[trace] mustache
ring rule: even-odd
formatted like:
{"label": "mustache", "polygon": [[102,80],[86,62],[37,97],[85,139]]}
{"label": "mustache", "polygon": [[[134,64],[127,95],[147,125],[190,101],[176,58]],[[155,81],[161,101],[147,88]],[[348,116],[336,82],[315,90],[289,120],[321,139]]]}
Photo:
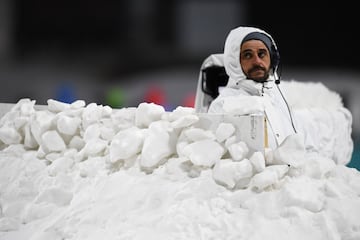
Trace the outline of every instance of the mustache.
{"label": "mustache", "polygon": [[260,70],[264,71],[265,72],[266,72],[266,68],[265,68],[261,66],[257,65],[258,66],[255,66],[248,71],[250,73]]}

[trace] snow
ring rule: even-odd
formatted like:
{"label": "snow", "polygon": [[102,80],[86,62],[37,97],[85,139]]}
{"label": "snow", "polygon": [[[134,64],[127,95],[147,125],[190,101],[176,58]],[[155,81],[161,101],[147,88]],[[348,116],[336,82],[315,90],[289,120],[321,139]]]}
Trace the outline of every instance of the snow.
{"label": "snow", "polygon": [[[195,126],[199,118],[192,108],[178,107],[172,112],[166,112],[162,106],[150,103],[142,103],[137,107],[117,109],[78,100],[71,104],[66,104],[49,99],[46,108],[36,109],[35,100],[21,99],[0,121],[0,240],[94,239],[240,239],[249,240],[266,239],[351,240],[360,239],[360,172],[341,163],[349,161],[341,158],[333,152],[344,151],[340,145],[323,133],[333,147],[326,145],[326,154],[305,153],[301,134],[289,136],[279,148],[251,153],[245,142],[235,140],[235,127],[228,123],[221,123],[214,131]],[[325,128],[316,131],[330,131]]]}

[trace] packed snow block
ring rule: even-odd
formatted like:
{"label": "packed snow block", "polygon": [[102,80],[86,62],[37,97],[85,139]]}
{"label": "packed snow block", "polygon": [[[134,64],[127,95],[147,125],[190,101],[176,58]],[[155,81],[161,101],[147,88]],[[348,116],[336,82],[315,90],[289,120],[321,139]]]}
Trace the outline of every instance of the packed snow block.
{"label": "packed snow block", "polygon": [[84,147],[79,151],[79,160],[83,160],[86,158],[91,157],[100,156],[104,155],[104,151],[106,150],[108,143],[107,141],[100,138],[95,138],[86,142]]}
{"label": "packed snow block", "polygon": [[270,164],[286,164],[297,168],[303,165],[304,164],[305,156],[305,150],[304,146],[303,137],[301,134],[295,134],[288,136],[281,144],[278,148],[273,151],[273,162]]}
{"label": "packed snow block", "polygon": [[178,106],[171,112],[165,112],[162,116],[162,120],[165,120],[171,122],[171,127],[175,129],[185,128],[190,126],[195,123],[199,120],[199,118],[195,113],[195,112],[194,108]]}
{"label": "packed snow block", "polygon": [[[216,134],[215,137],[222,142],[225,140],[225,144],[228,148],[233,144],[240,142],[245,142],[248,149],[241,149],[243,150],[241,158],[245,157],[249,157],[255,152],[259,152],[264,153],[265,144],[264,123],[264,114],[237,115],[239,114],[219,114],[197,113],[199,117],[199,121],[192,126],[210,131]],[[233,152],[235,156],[239,149],[234,146]],[[220,132],[221,128],[224,132],[224,136],[221,136]],[[222,139],[227,136],[227,139]],[[233,126],[234,130],[230,127]],[[226,142],[229,140],[231,142]]]}
{"label": "packed snow block", "polygon": [[114,163],[120,160],[125,160],[130,158],[140,153],[144,141],[145,135],[144,131],[134,126],[133,127],[119,131],[114,137],[110,143],[109,151],[110,163]]}
{"label": "packed snow block", "polygon": [[50,131],[46,131],[41,137],[42,141],[42,145],[41,145],[46,152],[60,152],[66,149],[66,146],[63,140],[56,130],[52,130]]}
{"label": "packed snow block", "polygon": [[218,127],[215,132],[216,136],[218,142],[222,142],[229,138],[230,137],[234,134],[236,130],[233,124],[229,123],[220,123]]}
{"label": "packed snow block", "polygon": [[89,104],[83,108],[82,115],[82,124],[85,129],[90,125],[101,121],[101,119],[111,114],[112,110],[110,107],[106,106],[98,105],[95,103],[91,103]]}
{"label": "packed snow block", "polygon": [[17,144],[21,143],[22,139],[21,133],[20,135],[17,130],[10,126],[2,126],[0,129],[0,140],[4,143],[8,145],[13,144]]}
{"label": "packed snow block", "polygon": [[55,176],[59,174],[60,173],[64,173],[70,171],[70,170],[74,164],[74,160],[70,157],[58,157],[53,160],[51,165],[48,167],[48,171],[50,176]]}
{"label": "packed snow block", "polygon": [[277,184],[285,175],[288,171],[290,166],[286,165],[272,165],[274,166],[269,166],[259,173],[256,174],[251,180],[250,186],[256,190],[257,191],[261,191],[269,187],[269,186]]}
{"label": "packed snow block", "polygon": [[137,108],[135,118],[135,123],[137,127],[144,128],[149,127],[150,124],[155,121],[160,120],[162,116],[165,112],[165,110],[163,106],[152,103],[140,103],[138,107]]}
{"label": "packed snow block", "polygon": [[[35,102],[34,100],[26,99],[20,99],[16,104],[10,103],[0,103],[0,118],[8,114],[15,116],[10,113],[14,113],[19,116],[19,115],[28,116],[32,113],[34,112]],[[36,105],[36,108],[41,108],[41,106]]]}
{"label": "packed snow block", "polygon": [[24,143],[26,147],[32,148],[37,146],[37,142],[39,142],[38,138],[36,142],[33,138],[33,136],[29,122],[31,122],[35,109],[40,110],[45,107],[41,105],[35,105],[35,100],[25,99],[21,99],[16,104],[4,103],[0,103],[0,141],[6,145],[13,144]]}
{"label": "packed snow block", "polygon": [[199,120],[198,116],[194,115],[187,115],[182,117],[172,122],[171,123],[171,127],[173,127],[175,129],[183,128],[188,127],[195,123]]}
{"label": "packed snow block", "polygon": [[193,128],[189,128],[182,131],[184,132],[182,132],[185,137],[192,142],[194,142],[208,139],[213,140],[216,138],[213,132],[209,130],[196,127],[191,127]]}
{"label": "packed snow block", "polygon": [[247,187],[254,173],[252,165],[248,159],[244,159],[244,160],[239,162],[228,159],[223,159],[218,161],[217,161],[213,169],[212,175],[214,180],[219,184],[224,186],[230,189],[241,189]]}
{"label": "packed snow block", "polygon": [[231,156],[234,161],[239,161],[243,159],[248,156],[249,150],[249,149],[246,143],[242,141],[235,143],[230,145],[228,148],[229,152]]}
{"label": "packed snow block", "polygon": [[58,129],[60,133],[68,135],[75,135],[79,128],[81,123],[81,119],[78,117],[74,117],[63,115],[61,117],[60,115],[57,121],[57,129]]}
{"label": "packed snow block", "polygon": [[42,141],[41,137],[43,134],[45,132],[52,129],[54,126],[54,122],[53,122],[55,115],[49,111],[45,111],[41,110],[43,111],[36,111],[32,116],[30,123],[30,129],[32,134],[39,145],[41,145]]}
{"label": "packed snow block", "polygon": [[265,163],[265,159],[264,155],[260,152],[254,152],[250,159],[249,159],[253,166],[255,171],[257,172],[261,172],[265,169],[266,165]]}
{"label": "packed snow block", "polygon": [[218,143],[215,141],[208,139],[203,140],[197,141],[187,145],[184,149],[184,155],[195,165],[203,167],[208,168],[213,166],[217,160],[220,160],[223,155],[225,151],[223,147]]}
{"label": "packed snow block", "polygon": [[147,171],[150,171],[160,165],[167,161],[167,160],[175,151],[176,147],[177,135],[172,129],[169,122],[165,121],[155,121],[150,124],[147,136],[145,137],[144,142],[142,148],[140,161],[139,163],[142,168]]}

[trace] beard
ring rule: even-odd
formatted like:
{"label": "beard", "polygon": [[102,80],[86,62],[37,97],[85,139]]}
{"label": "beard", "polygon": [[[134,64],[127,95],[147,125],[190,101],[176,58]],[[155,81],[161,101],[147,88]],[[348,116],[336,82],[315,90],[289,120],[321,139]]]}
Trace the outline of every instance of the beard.
{"label": "beard", "polygon": [[247,78],[253,80],[257,82],[263,83],[263,82],[267,81],[267,80],[269,76],[269,70],[261,66],[255,66],[249,70],[246,75],[247,75]]}

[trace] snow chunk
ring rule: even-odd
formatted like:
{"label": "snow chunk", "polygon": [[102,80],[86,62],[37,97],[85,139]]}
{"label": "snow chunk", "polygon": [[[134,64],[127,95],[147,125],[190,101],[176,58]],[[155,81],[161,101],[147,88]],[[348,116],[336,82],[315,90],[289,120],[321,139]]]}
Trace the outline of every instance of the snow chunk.
{"label": "snow chunk", "polygon": [[195,165],[207,167],[211,167],[214,165],[217,160],[221,159],[221,158],[224,153],[224,148],[218,143],[214,141],[209,139],[205,139],[205,140],[198,141],[190,144],[185,147],[184,148],[184,155]]}
{"label": "snow chunk", "polygon": [[190,126],[195,123],[199,121],[199,117],[195,115],[185,115],[187,116],[183,116],[171,123],[171,126],[174,128],[182,128]]}
{"label": "snow chunk", "polygon": [[238,161],[239,161],[245,158],[249,152],[249,149],[246,143],[242,141],[233,144],[228,147],[229,152],[233,160]]}
{"label": "snow chunk", "polygon": [[157,121],[159,122],[154,122],[149,126],[149,130],[148,135],[145,139],[143,145],[140,162],[140,166],[146,169],[151,169],[165,162],[170,155],[174,153],[175,149],[176,141],[176,137],[169,127],[169,123],[164,121]]}
{"label": "snow chunk", "polygon": [[48,168],[49,175],[51,176],[55,176],[59,174],[59,173],[66,172],[70,170],[74,163],[74,161],[72,158],[66,157],[61,157],[54,159],[51,164]]}
{"label": "snow chunk", "polygon": [[215,132],[216,138],[218,142],[222,142],[227,139],[234,134],[235,130],[235,127],[230,123],[220,123]]}
{"label": "snow chunk", "polygon": [[141,128],[143,127],[147,127],[153,122],[161,119],[163,113],[164,115],[165,111],[165,110],[163,106],[152,103],[140,103],[137,109],[136,108],[135,125]]}
{"label": "snow chunk", "polygon": [[254,152],[250,159],[249,159],[254,168],[255,171],[258,172],[262,172],[265,168],[265,160],[264,155],[260,152]]}
{"label": "snow chunk", "polygon": [[216,138],[213,132],[209,130],[205,130],[200,128],[190,128],[185,130],[184,129],[183,134],[191,141],[199,141],[207,139],[213,140],[217,139]]}
{"label": "snow chunk", "polygon": [[49,111],[56,113],[62,112],[65,111],[65,110],[70,108],[70,104],[59,101],[53,99],[49,99],[48,101],[47,99],[47,103]]}
{"label": "snow chunk", "polygon": [[239,188],[243,188],[247,186],[250,180],[253,175],[253,168],[249,160],[245,159],[240,162],[233,161],[229,159],[223,159],[218,161],[217,161],[213,169],[213,179],[218,183],[230,189]]}
{"label": "snow chunk", "polygon": [[84,128],[86,129],[89,125],[99,122],[100,120],[103,116],[103,111],[104,111],[102,106],[95,103],[90,103],[83,109],[82,116],[82,123]]}
{"label": "snow chunk", "polygon": [[171,122],[174,121],[179,120],[179,119],[190,115],[191,116],[195,114],[195,109],[193,108],[188,107],[178,106],[174,111],[170,112],[169,111],[167,116],[168,118],[167,120]]}
{"label": "snow chunk", "polygon": [[267,167],[261,172],[257,174],[251,179],[251,184],[250,182],[251,187],[258,191],[261,191],[268,187],[272,185],[274,185],[279,182],[280,179],[284,177],[284,175],[288,172],[289,168],[289,166],[285,165],[272,165],[274,166],[269,166]]}
{"label": "snow chunk", "polygon": [[143,131],[142,131],[136,127],[131,127],[131,128],[123,130],[117,133],[114,137],[110,144],[109,152],[110,158],[110,162],[114,163],[115,162],[122,159],[126,159],[132,157],[140,152],[142,148],[142,146],[144,139],[144,135]]}
{"label": "snow chunk", "polygon": [[13,144],[19,144],[22,140],[22,135],[12,127],[6,126],[2,126],[0,129],[0,140],[4,143],[8,145]]}
{"label": "snow chunk", "polygon": [[293,134],[285,138],[285,139],[278,148],[273,151],[273,159],[275,164],[286,164],[290,165],[294,167],[299,167],[303,165],[304,164],[305,156],[305,150],[303,136],[300,134]]}
{"label": "snow chunk", "polygon": [[66,146],[64,141],[57,131],[53,130],[52,130],[44,133],[41,138],[42,139],[42,143],[41,145],[45,151],[49,152],[58,151],[62,151],[66,149]]}
{"label": "snow chunk", "polygon": [[81,119],[78,117],[72,117],[64,115],[60,115],[57,121],[57,128],[59,131],[61,133],[69,135],[74,135],[77,131],[81,123]]}
{"label": "snow chunk", "polygon": [[92,156],[102,155],[103,151],[107,148],[108,142],[105,140],[97,138],[95,138],[88,140],[85,144],[85,146],[81,149],[79,153],[80,155],[80,160],[82,160],[87,157]]}
{"label": "snow chunk", "polygon": [[83,138],[85,142],[89,142],[90,140],[97,139],[99,138],[101,133],[99,124],[95,123],[89,125],[85,130]]}
{"label": "snow chunk", "polygon": [[33,136],[40,146],[42,142],[41,137],[44,132],[53,128],[54,127],[53,122],[55,115],[52,113],[48,111],[36,111],[34,115],[32,115],[30,122],[30,129]]}

